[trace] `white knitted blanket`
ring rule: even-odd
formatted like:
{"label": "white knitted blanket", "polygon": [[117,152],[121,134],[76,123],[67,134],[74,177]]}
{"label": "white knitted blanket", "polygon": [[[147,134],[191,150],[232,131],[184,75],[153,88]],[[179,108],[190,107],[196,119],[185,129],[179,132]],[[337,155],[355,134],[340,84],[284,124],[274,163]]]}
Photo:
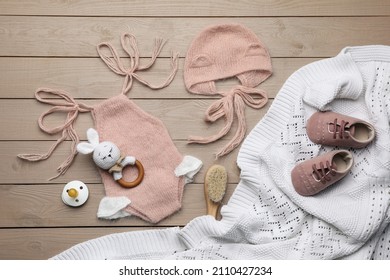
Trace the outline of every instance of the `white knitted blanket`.
{"label": "white knitted blanket", "polygon": [[[390,46],[364,46],[343,49],[338,56],[312,63],[295,72],[284,84],[266,115],[250,133],[241,147],[237,162],[241,170],[241,180],[230,200],[221,210],[223,219],[217,222],[210,216],[203,216],[195,219],[182,229],[176,228],[115,234],[82,243],[54,257],[54,259],[102,259],[106,258],[153,259],[169,258],[176,259],[390,259],[390,230],[388,225],[390,221],[390,84]],[[313,144],[306,135],[305,124],[310,115],[319,110],[331,110],[365,120],[373,124],[376,130],[376,139],[368,147],[361,149],[349,149],[354,157],[354,164],[350,172],[345,178],[313,197],[303,197],[296,193],[291,183],[290,172],[297,163],[334,148]]]}

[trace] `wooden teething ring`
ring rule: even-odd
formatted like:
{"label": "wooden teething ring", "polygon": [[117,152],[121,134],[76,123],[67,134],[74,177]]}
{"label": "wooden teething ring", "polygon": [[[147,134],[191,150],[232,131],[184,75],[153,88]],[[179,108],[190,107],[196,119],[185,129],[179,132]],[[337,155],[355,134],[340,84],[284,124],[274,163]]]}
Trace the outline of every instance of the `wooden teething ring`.
{"label": "wooden teething ring", "polygon": [[144,170],[143,166],[140,161],[136,160],[135,165],[135,166],[138,170],[138,176],[134,181],[130,182],[125,181],[123,178],[122,178],[116,181],[123,187],[128,188],[132,188],[137,186],[142,182],[144,175]]}

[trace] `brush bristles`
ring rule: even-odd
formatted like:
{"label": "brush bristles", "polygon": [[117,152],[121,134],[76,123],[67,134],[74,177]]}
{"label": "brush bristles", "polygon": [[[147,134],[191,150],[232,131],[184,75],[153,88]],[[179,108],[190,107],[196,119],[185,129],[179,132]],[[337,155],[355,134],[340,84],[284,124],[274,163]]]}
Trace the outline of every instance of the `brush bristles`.
{"label": "brush bristles", "polygon": [[214,202],[220,202],[223,198],[225,194],[227,185],[227,174],[226,170],[223,166],[217,165],[213,165],[215,166],[210,167],[206,175],[206,182],[208,185],[208,191],[209,199]]}

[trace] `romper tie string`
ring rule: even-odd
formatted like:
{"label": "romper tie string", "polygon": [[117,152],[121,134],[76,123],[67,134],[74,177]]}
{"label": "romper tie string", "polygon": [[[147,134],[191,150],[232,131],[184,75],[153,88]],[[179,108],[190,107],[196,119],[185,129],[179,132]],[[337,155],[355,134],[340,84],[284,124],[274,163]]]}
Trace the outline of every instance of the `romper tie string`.
{"label": "romper tie string", "polygon": [[[115,48],[109,43],[102,43],[98,44],[97,49],[98,54],[108,67],[115,73],[126,77],[122,89],[122,94],[125,94],[132,88],[133,78],[152,89],[160,89],[170,85],[178,70],[178,61],[179,53],[174,54],[172,52],[171,61],[171,65],[172,71],[166,80],[161,85],[155,85],[151,84],[135,72],[149,69],[154,63],[157,57],[160,53],[166,41],[159,38],[155,39],[155,44],[151,59],[147,65],[141,66],[140,63],[140,55],[136,39],[134,35],[126,33],[121,36],[121,46],[130,58],[130,67],[126,68],[123,64]],[[110,55],[106,55],[102,50],[105,46],[110,51]]]}
{"label": "romper tie string", "polygon": [[[247,126],[245,120],[245,104],[252,108],[257,109],[264,107],[268,100],[266,92],[260,89],[257,89],[241,85],[237,85],[227,92],[215,92],[214,95],[218,94],[224,97],[216,101],[205,111],[205,119],[210,122],[214,122],[223,117],[225,118],[225,125],[217,134],[208,137],[190,136],[188,140],[191,143],[205,144],[216,141],[226,135],[231,129],[234,119],[234,115],[236,115],[238,120],[238,125],[236,133],[233,137],[216,155],[217,158],[229,153],[239,145],[245,136]],[[259,97],[259,99],[255,99],[254,97]]]}
{"label": "romper tie string", "polygon": [[[72,142],[71,153],[61,165],[57,169],[58,174],[55,176],[49,179],[50,180],[54,179],[65,173],[68,169],[77,153],[76,147],[79,141],[79,138],[73,126],[78,114],[91,111],[92,107],[82,103],[78,103],[65,91],[46,88],[39,88],[35,93],[35,98],[39,101],[46,104],[53,105],[53,107],[41,115],[38,120],[38,124],[41,130],[51,135],[61,132],[61,136],[50,148],[47,153],[41,154],[19,154],[18,157],[25,160],[32,161],[40,161],[49,158],[58,145],[64,141],[69,137]],[[64,123],[58,126],[50,128],[44,124],[44,118],[56,112],[67,112],[67,116]],[[50,97],[43,97],[42,94],[50,95]],[[58,97],[61,99],[51,99],[54,97]]]}
{"label": "romper tie string", "polygon": [[[39,101],[46,104],[53,105],[53,107],[41,115],[38,121],[39,127],[45,132],[52,135],[61,132],[61,136],[50,148],[46,154],[18,154],[19,158],[30,161],[40,161],[49,158],[58,145],[64,141],[69,137],[72,142],[71,153],[61,165],[57,168],[58,174],[48,180],[55,179],[67,171],[74,159],[77,153],[77,146],[79,138],[73,126],[75,121],[80,113],[93,111],[93,107],[82,103],[77,103],[67,92],[59,90],[55,90],[47,88],[39,88],[35,93],[35,98]],[[133,80],[134,79],[153,89],[159,89],[168,86],[172,81],[178,70],[178,54],[172,55],[171,60],[172,71],[165,81],[159,85],[152,85],[134,72],[149,69],[154,63],[157,57],[160,53],[165,42],[161,39],[156,39],[154,48],[151,59],[148,64],[141,67],[139,51],[135,37],[130,34],[126,33],[121,36],[121,44],[124,50],[130,56],[130,68],[126,68],[121,61],[117,51],[108,43],[102,43],[97,46],[97,50],[99,55],[102,59],[112,71],[120,75],[125,76],[125,80],[122,89],[122,94],[126,94],[131,89]],[[44,125],[43,121],[46,116],[58,112],[67,112],[67,117],[63,124],[53,128],[50,128]],[[102,50],[105,46],[111,51],[111,56],[104,54]],[[44,93],[53,96],[50,98],[41,96]],[[51,98],[56,97],[56,99]]]}

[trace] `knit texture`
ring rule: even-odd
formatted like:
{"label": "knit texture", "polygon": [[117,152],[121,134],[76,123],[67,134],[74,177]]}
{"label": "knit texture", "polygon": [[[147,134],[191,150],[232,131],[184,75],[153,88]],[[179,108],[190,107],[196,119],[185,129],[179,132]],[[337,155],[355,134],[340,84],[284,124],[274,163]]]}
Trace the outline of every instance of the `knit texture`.
{"label": "knit texture", "polygon": [[[114,142],[118,147],[122,154],[133,156],[143,164],[145,171],[145,175],[140,185],[134,188],[122,188],[107,171],[99,170],[105,187],[107,197],[128,197],[132,203],[125,209],[132,214],[140,217],[147,221],[155,223],[168,216],[180,209],[185,177],[175,177],[175,169],[183,160],[183,156],[179,153],[162,122],[139,108],[135,103],[122,94],[102,102],[94,107],[93,114],[97,131],[99,131],[100,140]],[[130,183],[137,177],[137,169],[129,167],[122,170],[123,178]]]}
{"label": "knit texture", "polygon": [[[270,57],[268,51],[252,31],[241,25],[233,24],[211,26],[202,31],[193,41],[187,53],[184,68],[184,79],[187,90],[194,94],[213,95],[218,95],[222,97],[211,105],[206,112],[206,121],[213,122],[223,117],[225,118],[225,124],[221,131],[214,136],[206,137],[189,136],[190,143],[196,143],[205,144],[216,141],[226,135],[230,130],[236,114],[238,126],[237,130],[231,141],[217,153],[217,157],[227,154],[240,145],[246,133],[245,104],[256,109],[262,108],[267,102],[267,94],[262,90],[255,88],[272,74],[272,69]],[[242,85],[233,87],[230,91],[221,91],[217,89],[215,81],[236,76]]]}
{"label": "knit texture", "polygon": [[[246,138],[239,153],[237,162],[241,170],[241,180],[229,201],[221,210],[222,220],[217,221],[211,217],[205,216],[196,218],[180,231],[173,233],[184,244],[186,249],[172,254],[170,250],[163,255],[159,252],[158,258],[189,259],[389,259],[390,226],[390,128],[389,124],[390,110],[390,46],[362,46],[343,49],[338,56],[312,63],[296,71],[284,84],[267,113]],[[340,181],[313,197],[303,197],[296,193],[291,182],[290,173],[294,166],[300,162],[337,148],[321,146],[310,141],[306,132],[306,121],[314,112],[327,109],[365,120],[375,127],[376,139],[364,149],[349,149],[354,158],[354,163],[348,175]],[[67,258],[70,252],[81,258],[81,253],[86,251],[95,258],[101,257],[101,253],[95,249],[108,240],[108,236],[79,245],[54,258]],[[150,236],[139,234],[122,236],[132,242],[142,244],[144,252],[154,252],[146,247],[151,243]],[[127,257],[132,258],[132,251],[137,252],[138,248],[128,248]],[[164,239],[153,239],[154,245],[159,246]],[[116,252],[110,252],[112,258]]]}

